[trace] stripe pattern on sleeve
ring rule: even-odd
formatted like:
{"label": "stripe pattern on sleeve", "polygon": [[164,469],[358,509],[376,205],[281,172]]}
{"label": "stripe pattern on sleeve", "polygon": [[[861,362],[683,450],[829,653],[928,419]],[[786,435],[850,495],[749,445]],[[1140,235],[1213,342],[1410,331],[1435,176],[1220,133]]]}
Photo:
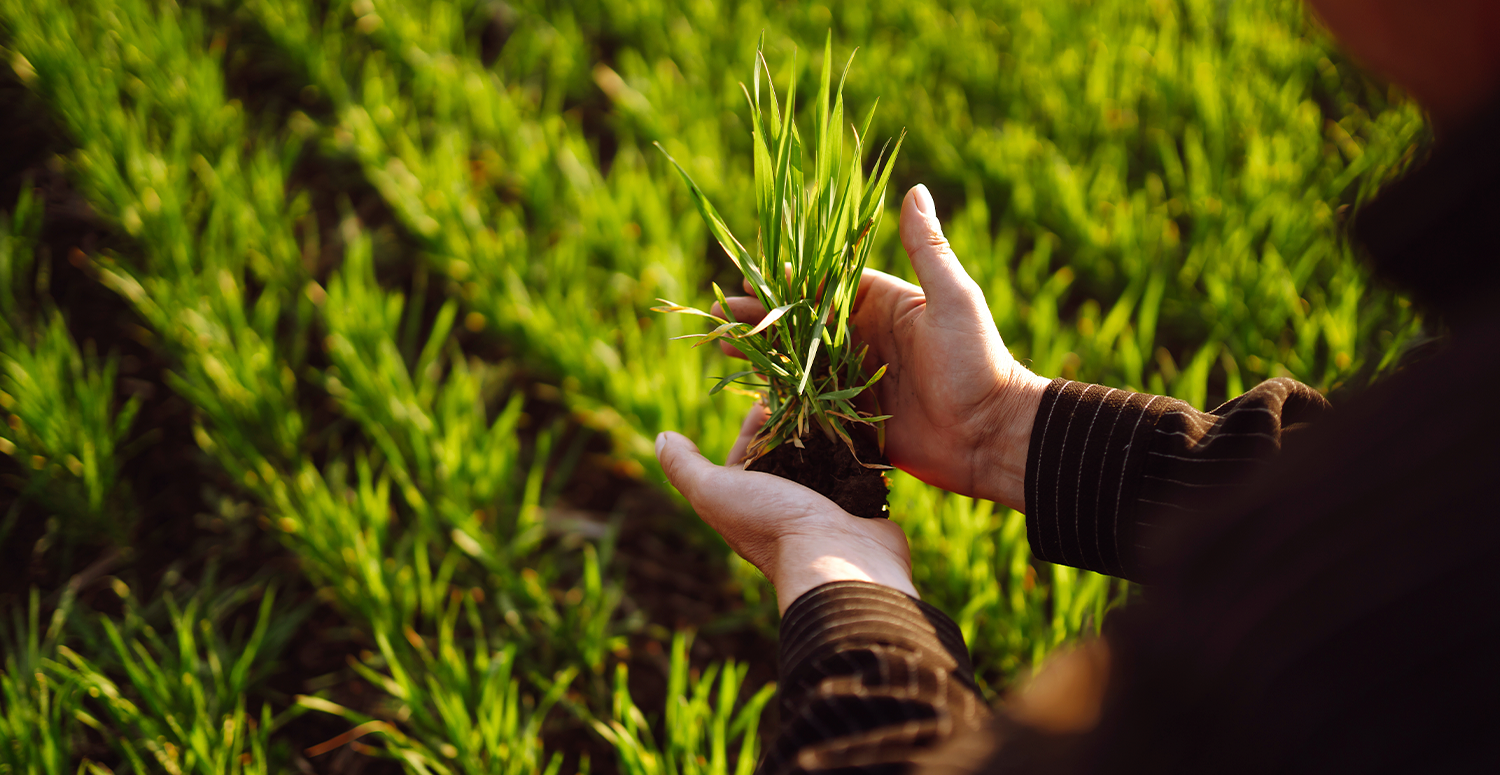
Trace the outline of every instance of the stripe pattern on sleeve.
{"label": "stripe pattern on sleeve", "polygon": [[1137,580],[1149,578],[1153,538],[1170,524],[1200,515],[1228,496],[1246,474],[1279,452],[1287,432],[1328,408],[1319,393],[1292,379],[1271,379],[1208,413],[1179,400],[1059,379],[1050,384],[1041,402],[1030,441],[1025,486],[1028,538],[1034,554],[1044,560]]}
{"label": "stripe pattern on sleeve", "polygon": [[962,634],[950,619],[931,606],[892,589],[870,583],[849,581],[825,584],[800,597],[786,612],[781,625],[780,731],[757,772],[792,773],[857,768],[862,772],[904,772],[916,753],[959,732],[981,728],[993,715],[973,682],[972,668]]}

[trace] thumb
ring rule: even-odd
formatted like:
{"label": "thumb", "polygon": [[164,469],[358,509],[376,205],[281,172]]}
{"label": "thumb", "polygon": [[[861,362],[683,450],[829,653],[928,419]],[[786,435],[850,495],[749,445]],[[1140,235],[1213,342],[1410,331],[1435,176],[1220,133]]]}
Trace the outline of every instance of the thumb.
{"label": "thumb", "polygon": [[929,310],[939,314],[951,310],[969,311],[976,303],[983,309],[982,295],[977,285],[967,274],[942,232],[930,193],[924,185],[918,184],[908,192],[903,203],[900,221],[900,236],[928,302]]}
{"label": "thumb", "polygon": [[656,439],[656,451],[658,459],[669,482],[681,492],[689,501],[693,500],[700,483],[707,477],[711,476],[718,467],[702,455],[697,446],[686,437],[674,432],[661,432]]}

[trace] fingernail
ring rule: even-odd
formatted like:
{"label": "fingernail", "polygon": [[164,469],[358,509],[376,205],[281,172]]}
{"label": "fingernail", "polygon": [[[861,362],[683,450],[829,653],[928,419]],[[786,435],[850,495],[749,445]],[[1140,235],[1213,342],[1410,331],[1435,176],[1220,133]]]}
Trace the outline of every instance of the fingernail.
{"label": "fingernail", "polygon": [[655,449],[657,457],[660,458],[661,454],[666,442],[666,436],[665,432],[662,432],[657,435],[655,442]]}
{"label": "fingernail", "polygon": [[934,205],[929,191],[926,186],[922,184],[917,184],[914,189],[914,203],[918,211],[926,215],[931,215],[934,209]]}

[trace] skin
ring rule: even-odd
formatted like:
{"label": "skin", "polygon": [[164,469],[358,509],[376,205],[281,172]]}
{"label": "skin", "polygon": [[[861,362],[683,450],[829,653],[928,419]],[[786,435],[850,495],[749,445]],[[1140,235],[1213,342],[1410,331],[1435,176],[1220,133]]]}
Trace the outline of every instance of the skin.
{"label": "skin", "polygon": [[[705,458],[691,441],[678,433],[666,432],[657,437],[657,455],[668,478],[693,505],[699,516],[719,533],[737,554],[753,564],[773,582],[782,614],[802,594],[822,584],[840,580],[859,580],[881,584],[919,598],[911,579],[909,547],[901,527],[886,519],[861,519],[846,512],[824,496],[808,488],[769,473],[747,471],[735,464],[720,466]],[[735,447],[741,450],[764,420],[763,410],[756,409],[747,418]]]}

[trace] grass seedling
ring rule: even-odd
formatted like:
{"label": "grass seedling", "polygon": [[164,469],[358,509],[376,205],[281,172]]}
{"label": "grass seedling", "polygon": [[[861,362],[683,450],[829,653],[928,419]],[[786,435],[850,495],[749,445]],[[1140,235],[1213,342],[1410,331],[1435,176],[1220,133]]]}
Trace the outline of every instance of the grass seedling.
{"label": "grass seedling", "polygon": [[[844,85],[853,55],[831,93],[831,34],[826,38],[819,92],[814,104],[814,147],[809,155],[795,121],[796,64],[784,105],[779,105],[761,43],[757,50],[752,90],[743,86],[750,109],[754,151],[754,181],[759,221],[758,251],[753,254],[736,238],[685,169],[673,158],[706,224],[768,313],[757,324],[735,320],[719,286],[713,288],[725,317],[664,300],[654,311],[688,313],[710,318],[717,325],[711,332],[680,337],[698,339],[697,346],[722,339],[732,340],[754,368],[725,376],[709,390],[712,395],[737,382],[761,390],[770,418],[747,452],[748,463],[788,441],[801,448],[811,427],[855,450],[846,423],[873,425],[884,449],[880,424],[886,417],[857,409],[852,400],[884,376],[883,366],[866,380],[861,372],[866,348],[853,349],[849,316],[882,216],[884,195],[904,133],[893,148],[883,147],[868,179],[863,175],[864,144],[875,108],[874,104],[854,132],[852,154],[844,158]],[[765,74],[770,98],[763,107],[761,99],[761,75]]]}
{"label": "grass seedling", "polygon": [[752,694],[744,684],[749,667],[735,662],[713,663],[701,672],[689,665],[688,653],[692,643],[692,634],[678,631],[672,641],[664,715],[656,731],[630,694],[628,668],[623,664],[616,666],[614,692],[610,718],[605,720],[594,717],[581,707],[572,708],[617,750],[619,771],[634,775],[749,775],[758,761],[758,729],[762,712],[774,695],[774,685],[767,684]]}
{"label": "grass seedling", "polygon": [[[283,753],[270,739],[276,729],[305,710],[297,705],[274,717],[270,703],[262,704],[257,714],[246,701],[255,685],[261,682],[307,610],[277,610],[274,589],[262,593],[253,627],[230,626],[228,619],[255,591],[242,587],[218,594],[201,590],[180,607],[170,593],[163,595],[165,614],[153,627],[123,584],[126,597],[123,623],[99,614],[75,626],[80,643],[56,646],[57,658],[45,659],[43,675],[62,690],[75,691],[81,704],[73,714],[77,721],[98,733],[131,772],[212,773],[247,775],[285,770]],[[85,759],[78,771],[111,772],[108,768]]]}
{"label": "grass seedling", "polygon": [[[42,204],[25,185],[8,216],[0,213],[0,419],[0,453],[16,459],[20,476],[6,475],[0,479],[55,516],[49,521],[47,545],[60,536],[63,561],[66,566],[76,544],[89,544],[103,537],[121,543],[130,533],[133,521],[120,471],[131,445],[126,443],[140,400],[116,401],[116,358],[97,358],[92,341],[79,348],[48,291],[48,268],[36,268],[35,244],[41,223]],[[0,517],[0,544],[4,543],[22,513],[13,507]]]}
{"label": "grass seedling", "polygon": [[18,608],[0,619],[0,647],[5,655],[0,665],[0,773],[44,773],[51,775],[73,771],[73,758],[70,746],[77,730],[77,716],[83,690],[78,686],[57,680],[43,669],[46,661],[55,659],[73,602],[73,595],[66,593],[48,621],[41,618],[41,594],[32,587],[25,616]]}

